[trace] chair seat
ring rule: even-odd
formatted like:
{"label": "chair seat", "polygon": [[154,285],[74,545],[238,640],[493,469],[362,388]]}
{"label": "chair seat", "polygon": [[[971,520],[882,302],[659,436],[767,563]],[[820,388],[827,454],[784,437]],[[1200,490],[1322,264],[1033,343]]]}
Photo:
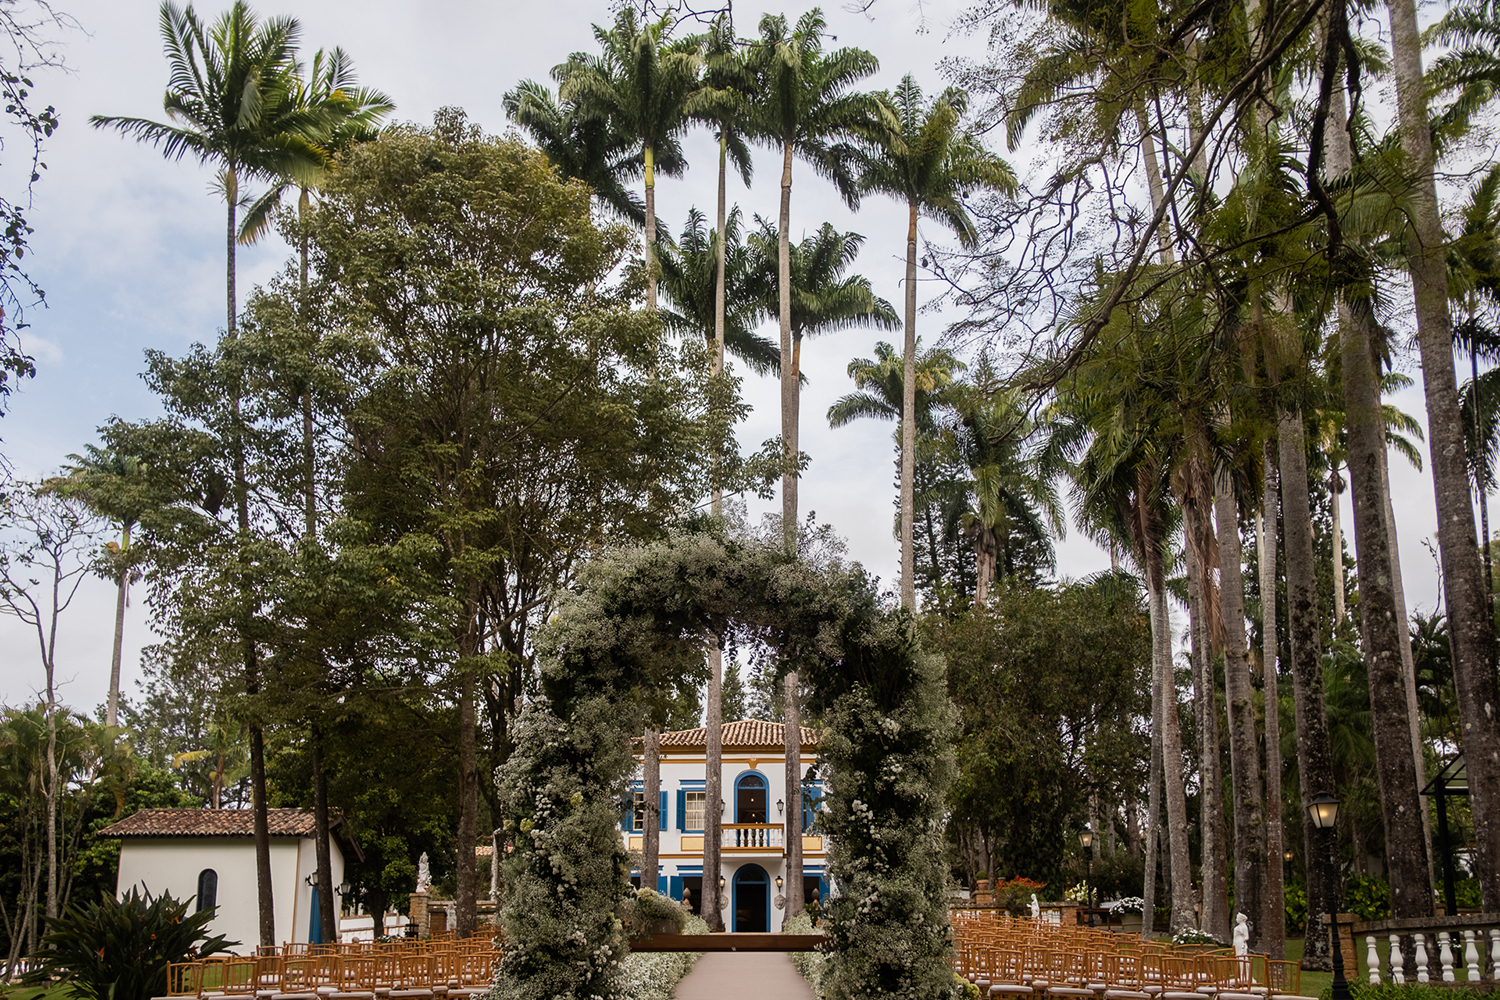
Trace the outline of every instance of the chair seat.
{"label": "chair seat", "polygon": [[1091,998],[1095,995],[1093,991],[1082,987],[1072,986],[1057,985],[1048,987],[1046,992],[1049,996],[1068,997],[1086,997]]}
{"label": "chair seat", "polygon": [[1151,994],[1129,989],[1116,987],[1105,990],[1104,994],[1105,1000],[1153,1000]]}
{"label": "chair seat", "polygon": [[992,984],[988,990],[990,996],[1011,996],[1034,995],[1035,991],[1031,987],[1019,984],[1008,983]]}

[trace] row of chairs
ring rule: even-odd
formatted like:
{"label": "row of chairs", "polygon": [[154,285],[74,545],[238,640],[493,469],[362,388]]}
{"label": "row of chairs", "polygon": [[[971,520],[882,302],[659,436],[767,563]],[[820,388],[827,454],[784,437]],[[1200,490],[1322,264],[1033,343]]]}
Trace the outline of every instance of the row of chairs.
{"label": "row of chairs", "polygon": [[168,997],[213,1000],[466,1000],[490,990],[496,951],[492,941],[484,937],[461,941],[368,943],[360,945],[286,946],[279,948],[260,948],[250,956],[216,956],[197,961],[168,965]]}
{"label": "row of chairs", "polygon": [[1274,960],[1262,955],[1237,956],[1230,949],[1172,945],[1090,928],[1073,928],[1003,917],[959,913],[954,914],[956,971],[995,997],[1044,994],[1054,997],[1117,1000],[1299,1000],[1300,970],[1295,962]]}

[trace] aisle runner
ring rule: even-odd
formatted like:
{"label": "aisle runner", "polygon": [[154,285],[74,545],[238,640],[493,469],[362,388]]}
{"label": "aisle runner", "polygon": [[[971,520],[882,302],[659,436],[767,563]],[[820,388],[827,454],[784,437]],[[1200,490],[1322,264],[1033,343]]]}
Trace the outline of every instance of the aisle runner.
{"label": "aisle runner", "polygon": [[808,984],[796,970],[787,954],[778,952],[747,953],[743,952],[727,953],[705,953],[685,978],[679,982],[675,991],[675,1000],[812,1000],[813,995]]}

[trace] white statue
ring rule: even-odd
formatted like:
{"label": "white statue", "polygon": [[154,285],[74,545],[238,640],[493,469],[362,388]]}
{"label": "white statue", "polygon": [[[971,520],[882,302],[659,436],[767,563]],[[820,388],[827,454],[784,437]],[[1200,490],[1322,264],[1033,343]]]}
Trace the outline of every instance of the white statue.
{"label": "white statue", "polygon": [[1248,943],[1250,932],[1248,919],[1243,912],[1237,913],[1232,936],[1233,949],[1236,956],[1243,957],[1248,956]]}
{"label": "white statue", "polygon": [[1040,904],[1036,893],[1032,893],[1029,907],[1031,916],[1033,920],[1040,920]]}
{"label": "white statue", "polygon": [[429,862],[428,856],[425,852],[420,855],[418,866],[416,892],[425,892],[429,890],[431,885]]}

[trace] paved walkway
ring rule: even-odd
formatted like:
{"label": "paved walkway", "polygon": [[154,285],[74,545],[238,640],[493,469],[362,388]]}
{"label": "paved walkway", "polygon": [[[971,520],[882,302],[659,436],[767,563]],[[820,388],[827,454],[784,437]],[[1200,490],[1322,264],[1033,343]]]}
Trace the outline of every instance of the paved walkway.
{"label": "paved walkway", "polygon": [[710,952],[701,956],[687,976],[678,983],[675,992],[675,1000],[813,1000],[811,988],[794,967],[788,954],[781,952]]}

